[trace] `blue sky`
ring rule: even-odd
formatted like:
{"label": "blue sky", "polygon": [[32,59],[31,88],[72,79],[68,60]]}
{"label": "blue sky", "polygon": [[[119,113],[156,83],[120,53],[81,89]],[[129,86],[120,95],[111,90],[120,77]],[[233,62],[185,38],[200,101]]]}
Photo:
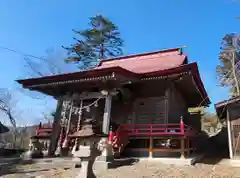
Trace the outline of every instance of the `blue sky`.
{"label": "blue sky", "polygon": [[[236,1],[224,0],[203,0],[199,1],[185,0],[128,0],[114,1],[106,0],[102,1],[96,0],[87,1],[71,0],[67,1],[59,0],[34,0],[1,0],[0,5],[0,45],[37,56],[44,56],[46,49],[51,48],[61,52],[61,45],[69,45],[74,41],[72,40],[73,34],[72,29],[82,29],[87,28],[88,18],[97,14],[102,14],[106,16],[119,26],[122,37],[125,41],[125,46],[124,51],[126,54],[146,52],[156,50],[163,48],[169,48],[187,45],[185,51],[189,56],[190,61],[197,61],[201,74],[204,83],[212,102],[214,103],[228,97],[226,89],[221,89],[218,85],[216,78],[215,68],[218,63],[218,56],[221,39],[225,33],[236,32],[240,29],[240,20],[235,19],[239,15],[240,3]],[[16,90],[17,86],[13,80],[28,77],[22,56],[0,49],[0,58],[1,62],[0,71],[0,88],[9,88],[15,91],[15,95],[17,102],[16,112],[19,118],[19,123],[32,123],[37,122],[41,116],[42,111],[54,109],[56,103],[49,99],[47,103],[30,99]]]}

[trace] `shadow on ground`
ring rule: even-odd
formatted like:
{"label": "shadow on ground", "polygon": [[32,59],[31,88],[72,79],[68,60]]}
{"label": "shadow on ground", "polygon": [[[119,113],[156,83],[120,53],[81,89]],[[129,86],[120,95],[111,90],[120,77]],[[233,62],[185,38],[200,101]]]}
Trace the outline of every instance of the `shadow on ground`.
{"label": "shadow on ground", "polygon": [[204,154],[204,157],[196,163],[208,164],[213,165],[219,164],[218,163],[223,159],[229,158],[228,141],[227,129],[225,128],[223,128],[217,135],[210,137],[208,137],[205,133],[205,135],[203,134],[199,141],[199,149],[198,151]]}
{"label": "shadow on ground", "polygon": [[131,158],[117,158],[119,159],[115,159],[113,163],[110,164],[109,168],[111,169],[115,169],[119,167],[125,166],[129,166],[134,165],[134,164],[139,162],[139,159]]}
{"label": "shadow on ground", "polygon": [[8,174],[12,174],[17,173],[20,171],[17,168],[17,166],[22,165],[29,165],[34,163],[34,161],[32,160],[23,160],[19,157],[7,157],[3,158],[4,157],[0,158],[0,176],[6,175]]}
{"label": "shadow on ground", "polygon": [[36,173],[41,174],[41,172],[46,172],[50,170],[56,170],[60,168],[64,170],[70,169],[71,166],[67,165],[66,166],[63,158],[62,162],[57,161],[55,164],[54,160],[48,159],[46,160],[42,159],[24,160],[19,157],[20,158],[14,157],[16,158],[0,158],[0,177],[5,175],[14,174],[29,174]]}
{"label": "shadow on ground", "polygon": [[12,149],[4,148],[0,148],[0,156],[9,157],[10,157],[22,154],[25,150],[21,149]]}

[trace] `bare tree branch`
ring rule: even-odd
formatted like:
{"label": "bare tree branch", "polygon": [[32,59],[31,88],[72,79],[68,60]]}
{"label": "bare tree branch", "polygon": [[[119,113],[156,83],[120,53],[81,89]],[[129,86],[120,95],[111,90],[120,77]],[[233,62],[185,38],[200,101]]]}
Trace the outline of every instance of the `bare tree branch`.
{"label": "bare tree branch", "polygon": [[63,59],[66,58],[66,52],[62,50],[59,50],[55,51],[51,49],[47,49],[46,52],[46,56],[39,59],[28,57],[30,56],[25,57],[24,59],[26,63],[27,71],[32,73],[31,77],[39,77],[49,75],[54,75],[61,74],[66,72],[70,72],[78,70],[78,68],[74,65],[70,65],[65,63]]}
{"label": "bare tree branch", "polygon": [[12,109],[13,105],[12,107],[11,102],[12,97],[10,92],[5,90],[6,89],[1,89],[0,92],[0,111],[4,113],[9,119],[11,123],[15,128],[16,126],[16,121],[13,115],[13,107]]}
{"label": "bare tree branch", "polygon": [[25,57],[24,59],[29,68],[30,69],[35,73],[40,76],[44,76],[44,74],[36,69],[33,65],[30,59],[30,58]]}

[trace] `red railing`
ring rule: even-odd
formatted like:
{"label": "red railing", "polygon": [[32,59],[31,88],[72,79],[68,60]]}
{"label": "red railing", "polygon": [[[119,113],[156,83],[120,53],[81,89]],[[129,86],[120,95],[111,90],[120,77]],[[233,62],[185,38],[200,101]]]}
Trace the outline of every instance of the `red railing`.
{"label": "red railing", "polygon": [[37,126],[36,131],[36,136],[37,136],[42,133],[46,133],[51,134],[52,130],[53,129],[49,126],[47,127],[43,127],[41,123]]}
{"label": "red railing", "polygon": [[118,146],[122,144],[128,140],[128,131],[125,130],[124,127],[120,126],[116,131],[114,134],[114,143],[117,147]]}
{"label": "red railing", "polygon": [[151,136],[170,135],[185,135],[190,129],[191,131],[191,127],[186,125],[182,123],[177,123],[179,124],[125,124],[121,125],[122,129],[123,127],[125,131],[126,130],[129,136]]}

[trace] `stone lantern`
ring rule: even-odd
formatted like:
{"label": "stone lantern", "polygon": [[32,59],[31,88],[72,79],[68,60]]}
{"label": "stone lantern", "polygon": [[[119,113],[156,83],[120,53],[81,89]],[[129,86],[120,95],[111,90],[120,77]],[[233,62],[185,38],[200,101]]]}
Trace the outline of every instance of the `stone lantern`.
{"label": "stone lantern", "polygon": [[34,136],[30,138],[29,148],[30,149],[21,156],[25,159],[38,158],[42,158],[44,156],[42,151],[42,147],[38,139],[39,138],[37,138]]}
{"label": "stone lantern", "polygon": [[105,146],[105,143],[101,143],[101,138],[104,137],[108,137],[99,131],[101,130],[96,126],[96,122],[92,119],[85,119],[84,123],[82,124],[82,128],[78,131],[69,136],[72,139],[78,139],[77,151],[74,152],[74,156],[81,159],[81,168],[80,172],[77,177],[82,178],[94,178],[96,177],[93,172],[93,165],[95,160],[97,156],[100,156]]}

